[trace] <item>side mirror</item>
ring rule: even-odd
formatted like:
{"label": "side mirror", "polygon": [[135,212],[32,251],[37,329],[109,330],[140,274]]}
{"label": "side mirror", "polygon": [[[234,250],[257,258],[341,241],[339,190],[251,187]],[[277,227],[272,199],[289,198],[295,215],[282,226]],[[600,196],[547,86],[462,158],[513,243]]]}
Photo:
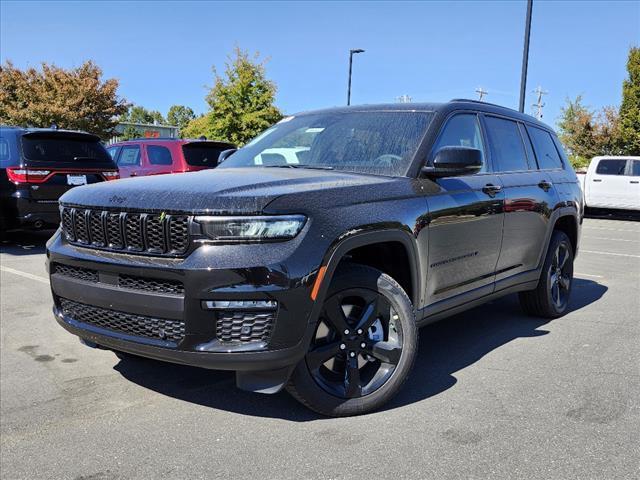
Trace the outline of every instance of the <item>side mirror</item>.
{"label": "side mirror", "polygon": [[219,155],[218,160],[218,164],[222,163],[224,161],[230,156],[237,151],[237,148],[231,148],[233,149],[229,149],[222,151]]}
{"label": "side mirror", "polygon": [[443,177],[469,175],[476,173],[482,168],[482,153],[479,149],[459,146],[447,146],[438,150],[433,160],[432,165],[423,167],[421,171],[425,176],[437,178]]}

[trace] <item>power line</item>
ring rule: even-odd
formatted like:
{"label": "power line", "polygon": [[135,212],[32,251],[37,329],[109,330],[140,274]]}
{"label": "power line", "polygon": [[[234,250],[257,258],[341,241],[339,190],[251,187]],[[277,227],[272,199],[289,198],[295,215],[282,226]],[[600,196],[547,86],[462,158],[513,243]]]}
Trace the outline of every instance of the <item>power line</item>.
{"label": "power line", "polygon": [[546,104],[542,101],[542,97],[548,94],[548,91],[543,90],[541,86],[539,86],[531,93],[535,93],[537,96],[537,102],[531,105],[535,110],[535,117],[540,121],[543,117],[543,108]]}
{"label": "power line", "polygon": [[482,101],[484,96],[487,95],[488,95],[488,91],[485,91],[482,87],[478,87],[475,91],[479,96],[478,100],[481,101]]}

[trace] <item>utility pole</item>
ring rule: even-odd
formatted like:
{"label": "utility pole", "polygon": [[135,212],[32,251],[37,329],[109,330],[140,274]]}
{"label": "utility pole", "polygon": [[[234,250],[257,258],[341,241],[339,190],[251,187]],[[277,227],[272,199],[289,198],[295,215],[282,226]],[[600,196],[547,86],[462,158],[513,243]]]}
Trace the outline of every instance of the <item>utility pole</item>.
{"label": "utility pole", "polygon": [[395,98],[400,103],[411,103],[412,99],[412,97],[406,94]]}
{"label": "utility pole", "polygon": [[542,110],[545,105],[542,101],[543,96],[548,94],[549,92],[543,90],[541,86],[539,86],[531,93],[535,93],[537,96],[537,102],[531,105],[536,109],[535,116],[540,121],[543,117],[543,112]]}
{"label": "utility pole", "polygon": [[352,67],[353,55],[358,53],[362,53],[366,51],[362,49],[352,49],[350,51],[349,58],[349,62],[348,85],[347,103],[348,107],[350,105],[351,93]]}
{"label": "utility pole", "polygon": [[486,95],[488,95],[488,92],[483,89],[482,87],[478,87],[475,91],[479,96],[478,101],[483,101],[483,97]]}
{"label": "utility pole", "polygon": [[527,74],[528,66],[529,48],[531,25],[531,20],[533,0],[527,0],[527,6],[525,31],[522,66],[521,79],[519,106],[519,112],[524,113],[526,89]]}

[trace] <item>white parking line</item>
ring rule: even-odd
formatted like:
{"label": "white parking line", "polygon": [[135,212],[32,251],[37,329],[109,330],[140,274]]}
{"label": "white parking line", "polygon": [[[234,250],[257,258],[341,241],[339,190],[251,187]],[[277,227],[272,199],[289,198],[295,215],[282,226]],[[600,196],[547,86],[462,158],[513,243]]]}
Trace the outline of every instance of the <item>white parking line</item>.
{"label": "white parking line", "polygon": [[601,275],[598,275],[582,273],[574,273],[574,276],[582,277],[599,278],[605,278]]}
{"label": "white parking line", "polygon": [[640,235],[640,230],[624,229],[615,229],[598,227],[586,226],[584,226],[583,229],[598,230],[614,231],[618,232],[622,232],[639,233]]}
{"label": "white parking line", "polygon": [[619,253],[608,252],[596,251],[584,250],[580,249],[579,251],[582,253],[588,253],[595,254],[608,255],[625,257],[636,258],[640,258],[640,255],[636,255]]}
{"label": "white parking line", "polygon": [[640,239],[638,240],[627,239],[615,238],[595,237],[590,237],[586,236],[581,238],[581,240],[585,240],[594,239],[601,240],[614,241],[631,242],[640,243]]}
{"label": "white parking line", "polygon": [[48,278],[24,272],[8,267],[4,266],[0,266],[0,270],[9,273],[40,282],[48,285],[49,283]]}

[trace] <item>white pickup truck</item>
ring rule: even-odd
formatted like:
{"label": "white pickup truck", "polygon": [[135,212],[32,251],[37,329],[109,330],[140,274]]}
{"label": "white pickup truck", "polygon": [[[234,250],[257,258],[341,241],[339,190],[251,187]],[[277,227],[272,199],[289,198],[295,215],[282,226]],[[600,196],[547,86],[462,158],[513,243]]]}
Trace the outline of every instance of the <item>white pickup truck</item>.
{"label": "white pickup truck", "polygon": [[586,207],[595,208],[635,210],[640,211],[640,157],[599,156],[592,159],[585,175],[578,175],[581,181]]}

